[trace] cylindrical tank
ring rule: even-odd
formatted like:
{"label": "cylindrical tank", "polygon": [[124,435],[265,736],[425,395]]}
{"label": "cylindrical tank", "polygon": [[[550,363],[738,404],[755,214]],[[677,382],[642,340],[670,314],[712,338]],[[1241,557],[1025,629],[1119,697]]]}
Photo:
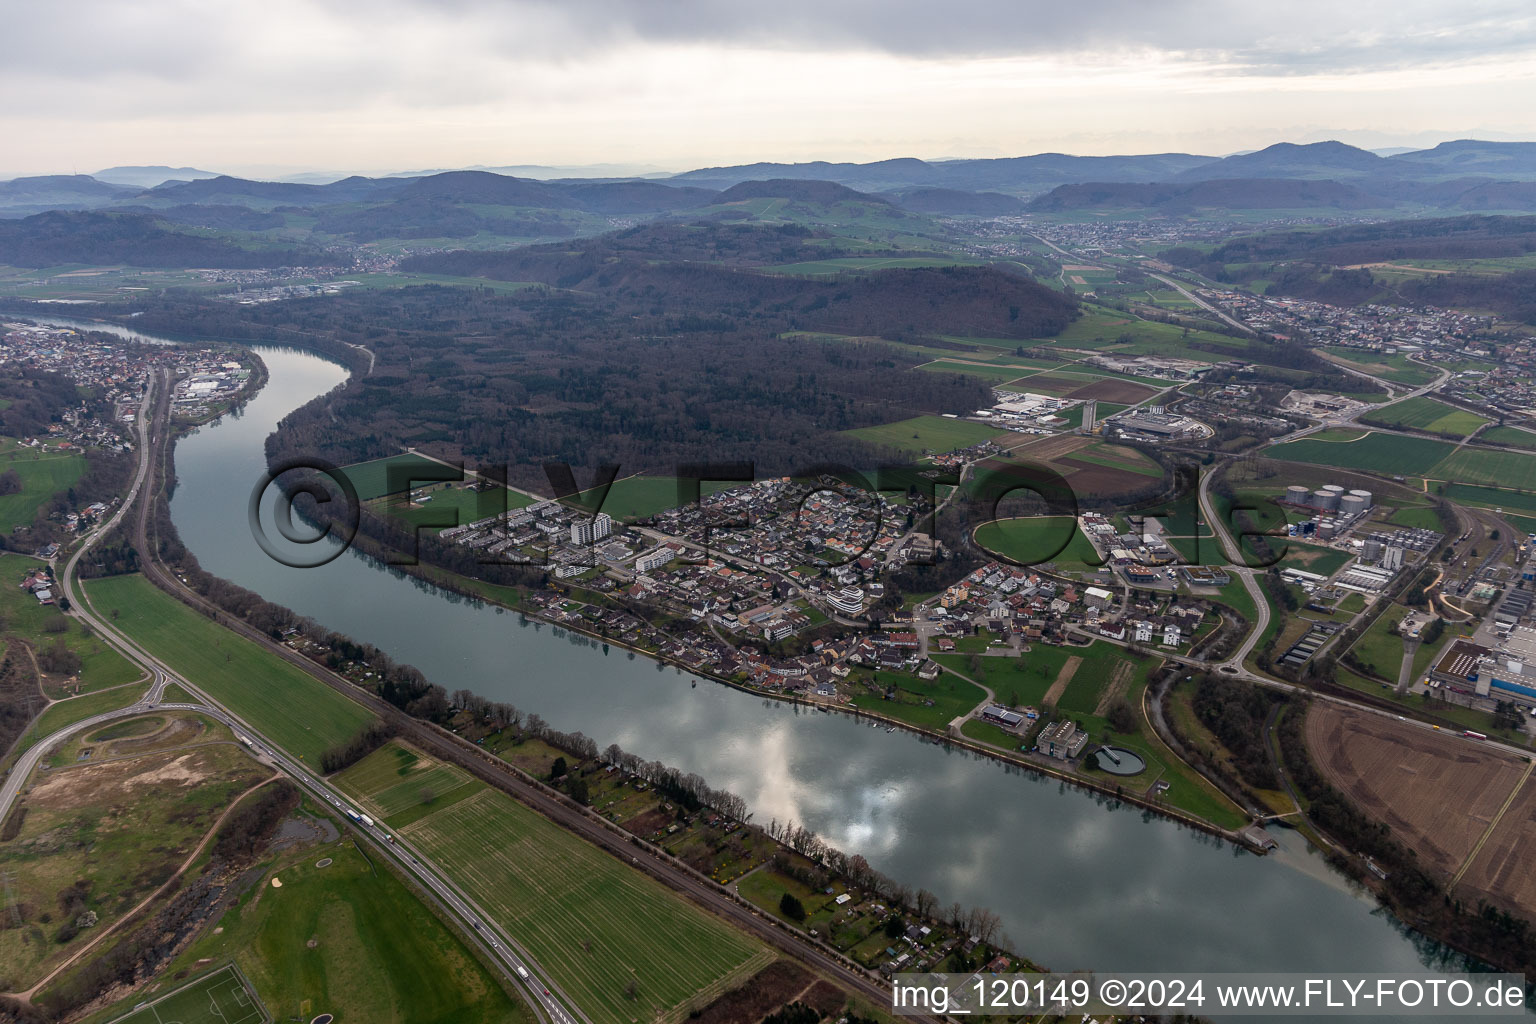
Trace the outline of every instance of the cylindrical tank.
{"label": "cylindrical tank", "polygon": [[1361,489],[1352,489],[1349,493],[1354,496],[1360,497],[1364,500],[1366,508],[1372,507],[1374,503],[1372,491]]}
{"label": "cylindrical tank", "polygon": [[1338,494],[1343,494],[1346,490],[1343,486],[1335,484],[1330,484],[1328,485],[1324,485],[1322,489],[1328,491]]}
{"label": "cylindrical tank", "polygon": [[1289,504],[1304,505],[1309,504],[1309,491],[1305,486],[1299,485],[1291,485],[1286,488],[1285,499]]}
{"label": "cylindrical tank", "polygon": [[1346,515],[1359,515],[1365,513],[1369,507],[1367,500],[1359,495],[1347,494],[1340,499],[1339,506],[1339,511]]}
{"label": "cylindrical tank", "polygon": [[1330,519],[1325,519],[1319,525],[1317,531],[1318,538],[1326,540],[1333,538],[1336,532],[1336,524],[1334,520]]}
{"label": "cylindrical tank", "polygon": [[1336,492],[1325,489],[1320,489],[1312,493],[1312,504],[1316,507],[1327,510],[1337,510],[1340,498]]}
{"label": "cylindrical tank", "polygon": [[1379,540],[1375,539],[1366,539],[1363,544],[1362,557],[1368,561],[1378,561],[1382,554],[1384,547],[1383,543]]}

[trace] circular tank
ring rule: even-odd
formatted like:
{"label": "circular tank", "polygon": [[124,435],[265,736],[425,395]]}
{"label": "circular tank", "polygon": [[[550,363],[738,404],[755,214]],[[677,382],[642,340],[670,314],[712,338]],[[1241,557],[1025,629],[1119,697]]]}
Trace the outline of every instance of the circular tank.
{"label": "circular tank", "polygon": [[1338,509],[1339,497],[1337,493],[1325,489],[1321,489],[1313,492],[1311,503],[1316,507],[1328,510]]}
{"label": "circular tank", "polygon": [[1299,485],[1291,485],[1286,488],[1285,499],[1288,503],[1303,505],[1308,504],[1309,491],[1306,487]]}

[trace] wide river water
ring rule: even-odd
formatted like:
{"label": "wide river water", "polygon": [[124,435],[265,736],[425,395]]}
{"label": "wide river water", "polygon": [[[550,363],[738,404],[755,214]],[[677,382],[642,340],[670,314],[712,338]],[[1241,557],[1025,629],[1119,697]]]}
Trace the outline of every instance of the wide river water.
{"label": "wide river water", "polygon": [[745,798],[757,821],[795,820],[904,883],[933,890],[941,901],[983,905],[997,911],[1020,952],[1056,969],[1408,972],[1463,968],[1456,954],[1409,933],[1327,867],[1295,834],[1279,830],[1280,852],[1261,858],[1165,820],[985,759],[838,716],[806,711],[732,689],[614,649],[610,653],[504,611],[429,588],[350,551],[316,570],[288,568],[265,555],[252,538],[246,504],[265,468],[263,442],[285,414],[344,382],[347,373],[333,362],[293,349],[259,348],[271,374],[267,386],[239,412],[198,430],[177,445],[173,519],[185,543],[206,569],[416,666],[450,691],[462,687],[541,715],[553,725],[692,772]]}

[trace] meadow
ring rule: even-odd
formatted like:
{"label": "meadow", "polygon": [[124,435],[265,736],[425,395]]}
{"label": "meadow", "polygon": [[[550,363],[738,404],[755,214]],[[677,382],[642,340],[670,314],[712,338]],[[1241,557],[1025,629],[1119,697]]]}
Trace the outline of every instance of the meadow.
{"label": "meadow", "polygon": [[938,416],[921,416],[906,420],[879,426],[843,431],[845,435],[876,444],[900,449],[913,454],[921,454],[926,451],[944,453],[1005,435],[1008,432],[969,421]]}
{"label": "meadow", "polygon": [[350,739],[374,719],[370,712],[286,661],[201,616],[137,574],[88,581],[85,595],[97,612],[163,662],[280,747],[316,765],[323,750]]}
{"label": "meadow", "polygon": [[[233,960],[278,1019],[310,1020],[322,1013],[334,1013],[339,1020],[382,1024],[521,1024],[532,1019],[526,1007],[512,998],[453,931],[437,918],[392,870],[345,840],[320,848],[309,847],[268,864],[256,883],[254,898],[243,898],[195,942],[180,961]],[[161,1014],[161,1024],[174,1019]],[[231,1024],[212,1019],[206,1024]]]}
{"label": "meadow", "polygon": [[976,544],[1019,565],[1033,565],[1048,561],[1062,561],[1094,566],[1103,561],[1088,540],[1077,527],[1074,519],[1066,516],[1043,516],[998,520],[982,524],[975,531]]}
{"label": "meadow", "polygon": [[16,493],[0,495],[0,533],[9,533],[17,527],[31,524],[41,508],[57,494],[72,488],[85,472],[85,457],[77,452],[52,452],[46,454],[19,447],[0,455],[0,473],[14,471],[20,480],[21,488]]}
{"label": "meadow", "polygon": [[79,622],[65,615],[57,605],[43,605],[18,585],[28,570],[39,567],[42,563],[22,555],[0,554],[0,631],[17,635],[27,640],[40,652],[59,641],[81,658],[81,668],[74,677],[53,676],[43,682],[45,693],[52,698],[63,698],[118,686],[143,678],[144,673],[101,639],[88,633]]}

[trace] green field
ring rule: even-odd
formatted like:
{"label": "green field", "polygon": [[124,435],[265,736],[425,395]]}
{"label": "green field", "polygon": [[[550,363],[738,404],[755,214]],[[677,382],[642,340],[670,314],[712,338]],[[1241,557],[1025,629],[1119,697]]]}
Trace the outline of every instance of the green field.
{"label": "green field", "polygon": [[1424,475],[1452,453],[1454,446],[1447,442],[1373,432],[1358,440],[1350,441],[1327,441],[1308,437],[1271,447],[1263,453],[1269,458],[1370,471],[1392,475]]}
{"label": "green field", "polygon": [[1011,381],[1019,376],[1019,367],[1003,365],[981,365],[973,363],[965,363],[948,360],[935,360],[921,365],[917,369],[938,372],[965,374],[983,378],[995,384]]}
{"label": "green field", "polygon": [[111,620],[113,625],[277,745],[315,765],[324,749],[350,739],[373,719],[368,711],[284,660],[208,620],[135,574],[89,581],[85,594],[98,613]]}
{"label": "green field", "polygon": [[983,524],[975,530],[975,541],[982,547],[1022,565],[1033,565],[1052,560],[1096,566],[1103,561],[1086,537],[1077,529],[1075,520],[1065,515],[997,520]]}
{"label": "green field", "polygon": [[1362,421],[1379,426],[1420,430],[1428,432],[1464,437],[1490,422],[1486,417],[1448,405],[1425,396],[1419,396],[1391,404],[1375,410],[1361,417]]}
{"label": "green field", "polygon": [[[773,958],[765,948],[671,893],[646,876],[580,840],[505,795],[488,789],[399,829],[459,884],[545,968],[597,1024],[628,1024],[672,1013],[711,986],[734,985]],[[624,993],[632,979],[637,987],[633,1000]],[[369,757],[391,757],[385,750]]]}
{"label": "green field", "polygon": [[[346,840],[283,857],[258,876],[255,892],[232,907],[186,951],[180,962],[206,958],[235,962],[277,1019],[309,1021],[321,1013],[335,1013],[338,1024],[514,1024],[531,1020],[526,1008],[513,1000],[458,936],[440,921],[393,871]],[[216,1018],[197,1017],[190,1021],[223,1024]],[[325,867],[315,866],[326,857],[332,862]],[[161,1013],[161,1024],[175,1020]],[[132,1017],[131,1024],[151,1019]]]}
{"label": "green field", "polygon": [[400,454],[344,467],[340,470],[352,483],[361,501],[368,501],[434,480],[453,479],[454,468],[414,454]]}
{"label": "green field", "polygon": [[1536,455],[1505,451],[1497,451],[1464,447],[1437,465],[1431,476],[1458,484],[1470,484],[1496,487],[1501,485],[1530,486],[1536,485]]}
{"label": "green field", "polygon": [[1479,440],[1498,445],[1536,450],[1536,432],[1516,427],[1498,426],[1487,429],[1479,436]]}
{"label": "green field", "polygon": [[1344,347],[1331,347],[1325,350],[1332,360],[1381,379],[1416,387],[1432,382],[1437,376],[1435,369],[1413,362],[1403,353],[1385,354]]}
{"label": "green field", "polygon": [[85,472],[85,457],[78,453],[41,453],[28,449],[15,449],[0,456],[0,474],[13,470],[20,479],[21,489],[15,493],[0,495],[0,533],[9,533],[17,527],[31,524],[40,509],[57,494],[74,486]]}
{"label": "green field", "polygon": [[881,682],[897,686],[894,699],[888,700],[882,696],[862,693],[852,699],[853,706],[897,719],[915,726],[941,732],[957,717],[969,713],[987,699],[982,689],[966,679],[951,673],[942,673],[930,682],[905,674],[893,675],[888,673]]}
{"label": "green field", "polygon": [[439,804],[438,798],[447,796],[464,787],[482,788],[458,768],[423,757],[401,745],[393,744],[386,748],[387,756],[380,755],[368,758],[338,773],[332,780],[346,792],[359,800],[372,815],[400,824],[395,817],[424,803]]}
{"label": "green field", "polygon": [[380,510],[405,522],[433,532],[446,528],[478,521],[508,510],[524,508],[537,500],[521,492],[499,487],[489,491],[473,491],[457,485],[435,487],[430,492],[431,500],[420,504],[411,504],[404,494],[378,499]]}
{"label": "green field", "polygon": [[969,421],[935,416],[921,416],[880,426],[842,431],[844,435],[875,444],[899,449],[914,454],[922,454],[926,451],[944,453],[1002,436],[1008,432]]}
{"label": "green field", "polygon": [[[1529,491],[1515,491],[1456,483],[1444,484],[1443,495],[1454,502],[1493,509],[1498,508],[1536,515],[1536,494]],[[1529,482],[1529,486],[1536,486],[1536,482]]]}
{"label": "green field", "polygon": [[1394,605],[1384,610],[1361,636],[1351,651],[1361,664],[1371,669],[1377,675],[1395,684],[1398,678],[1404,655],[1404,640],[1393,631],[1407,614],[1407,608]]}

